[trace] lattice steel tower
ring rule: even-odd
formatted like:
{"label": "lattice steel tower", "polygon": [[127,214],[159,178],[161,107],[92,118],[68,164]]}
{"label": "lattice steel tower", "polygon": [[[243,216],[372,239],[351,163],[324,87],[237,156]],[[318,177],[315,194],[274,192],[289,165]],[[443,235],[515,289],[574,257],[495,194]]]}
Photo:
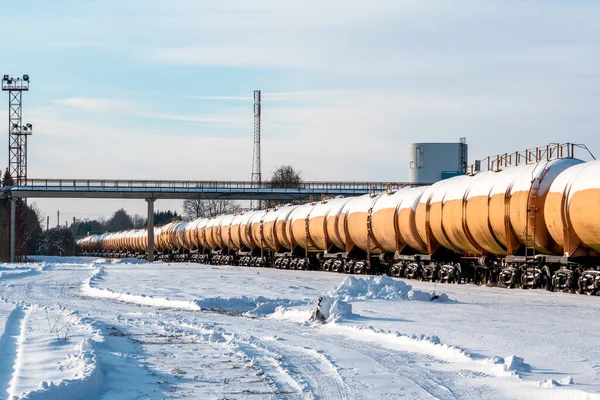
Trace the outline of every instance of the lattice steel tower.
{"label": "lattice steel tower", "polygon": [[[28,91],[30,82],[28,74],[20,78],[15,78],[4,75],[2,81],[2,90],[8,92],[9,98],[9,111],[8,115],[9,123],[9,142],[8,151],[9,173],[15,186],[25,186],[27,183],[27,144],[28,138],[32,133],[32,125],[29,123],[23,125],[22,118],[22,96],[23,92]],[[27,253],[26,232],[27,206],[26,199],[16,199],[15,226],[15,251],[16,261],[24,261]]]}
{"label": "lattice steel tower", "polygon": [[27,139],[32,133],[31,124],[22,125],[22,93],[29,90],[29,76],[25,75],[21,78],[14,78],[4,75],[2,83],[2,91],[8,91],[9,99],[9,172],[16,186],[21,186],[26,184],[27,176]]}
{"label": "lattice steel tower", "polygon": [[[261,126],[261,90],[254,90],[254,143],[253,152],[252,175],[251,181],[253,187],[260,187],[262,182],[261,169],[261,140],[260,136]],[[262,201],[257,201],[253,200],[250,203],[250,209],[262,208]]]}

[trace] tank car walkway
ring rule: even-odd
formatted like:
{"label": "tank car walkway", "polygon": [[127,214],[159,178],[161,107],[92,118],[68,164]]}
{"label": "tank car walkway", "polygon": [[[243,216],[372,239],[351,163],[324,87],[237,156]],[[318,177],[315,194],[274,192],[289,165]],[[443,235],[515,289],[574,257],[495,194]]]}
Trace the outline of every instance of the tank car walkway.
{"label": "tank car walkway", "polygon": [[[306,182],[290,187],[273,187],[268,181],[258,184],[247,181],[165,181],[119,180],[28,179],[25,185],[20,186],[6,187],[0,191],[0,197],[11,195],[20,198],[100,198],[123,199],[198,199],[265,200],[279,200],[284,201],[317,199],[321,196],[356,196],[385,190],[391,184],[379,182]],[[392,187],[404,187],[413,185],[409,183],[392,183]]]}

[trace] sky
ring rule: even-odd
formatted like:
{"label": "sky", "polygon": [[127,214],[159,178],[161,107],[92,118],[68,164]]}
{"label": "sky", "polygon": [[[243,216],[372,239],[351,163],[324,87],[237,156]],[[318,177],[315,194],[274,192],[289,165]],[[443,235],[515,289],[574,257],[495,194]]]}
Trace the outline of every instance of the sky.
{"label": "sky", "polygon": [[[77,178],[193,180],[249,180],[251,176],[253,136],[253,90],[262,89],[262,173],[266,180],[278,165],[293,164],[307,180],[407,181],[408,177],[408,145],[413,142],[454,141],[466,136],[471,160],[560,141],[583,143],[600,156],[600,2],[589,0],[317,0],[292,1],[270,0],[178,0],[30,0],[3,4],[3,32],[0,49],[0,72],[14,76],[30,74],[32,88],[24,96],[24,122],[32,122],[35,131],[29,142],[29,178]],[[54,226],[58,209],[62,220],[106,218],[121,206],[131,213],[145,214],[143,200],[33,200]],[[155,208],[181,210],[180,201],[157,201]],[[8,96],[0,98],[0,119],[7,120]],[[0,166],[5,169],[8,155],[1,151]],[[0,131],[7,142],[7,128]]]}

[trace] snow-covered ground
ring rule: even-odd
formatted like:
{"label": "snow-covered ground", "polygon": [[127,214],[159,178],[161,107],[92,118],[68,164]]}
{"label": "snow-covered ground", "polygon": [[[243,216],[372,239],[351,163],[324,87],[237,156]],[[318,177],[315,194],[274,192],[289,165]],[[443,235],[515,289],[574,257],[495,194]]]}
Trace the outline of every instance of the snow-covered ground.
{"label": "snow-covered ground", "polygon": [[441,285],[379,277],[359,277],[333,273],[182,264],[140,263],[135,260],[112,261],[88,258],[45,258],[23,265],[0,264],[0,399],[152,399],[175,398],[206,399],[292,399],[467,398],[600,399],[600,298],[540,291],[507,290],[466,285]]}

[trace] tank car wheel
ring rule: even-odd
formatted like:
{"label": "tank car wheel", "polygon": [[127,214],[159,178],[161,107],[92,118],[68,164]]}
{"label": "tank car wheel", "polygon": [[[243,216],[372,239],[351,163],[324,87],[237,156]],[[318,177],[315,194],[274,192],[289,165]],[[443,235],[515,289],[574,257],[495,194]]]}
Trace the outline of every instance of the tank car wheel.
{"label": "tank car wheel", "polygon": [[512,275],[507,286],[505,286],[509,289],[513,289],[517,287],[517,282],[516,275]]}
{"label": "tank car wheel", "polygon": [[397,263],[392,265],[389,272],[390,276],[396,277],[400,277],[401,273],[401,264],[399,263]]}
{"label": "tank car wheel", "polygon": [[350,274],[353,272],[354,264],[355,266],[355,261],[353,260],[347,260],[344,264],[343,268],[343,272],[349,274]]}
{"label": "tank car wheel", "polygon": [[323,262],[321,266],[322,271],[326,271],[327,272],[331,271],[332,260],[330,259],[328,259]]}
{"label": "tank car wheel", "polygon": [[580,292],[585,294],[589,296],[596,295],[600,292],[600,272],[595,270],[588,270],[582,272],[579,279],[579,284],[578,284]]}
{"label": "tank car wheel", "polygon": [[297,263],[297,268],[298,270],[302,270],[306,269],[307,262],[306,262],[307,260],[303,258],[304,259],[299,259]]}
{"label": "tank car wheel", "polygon": [[354,273],[357,274],[363,274],[365,269],[365,263],[362,261],[357,261],[354,267]]}
{"label": "tank car wheel", "polygon": [[575,292],[578,294],[584,294],[584,291],[582,285],[581,279],[582,279],[583,270],[580,268],[576,268],[574,272],[574,284],[576,287]]}
{"label": "tank car wheel", "polygon": [[293,258],[290,263],[290,270],[297,270],[298,260],[297,258]]}
{"label": "tank car wheel", "polygon": [[333,262],[332,269],[333,272],[343,272],[343,261],[338,259]]}
{"label": "tank car wheel", "polygon": [[520,279],[520,288],[523,289],[529,289],[527,282],[527,272],[526,270],[521,274]]}

